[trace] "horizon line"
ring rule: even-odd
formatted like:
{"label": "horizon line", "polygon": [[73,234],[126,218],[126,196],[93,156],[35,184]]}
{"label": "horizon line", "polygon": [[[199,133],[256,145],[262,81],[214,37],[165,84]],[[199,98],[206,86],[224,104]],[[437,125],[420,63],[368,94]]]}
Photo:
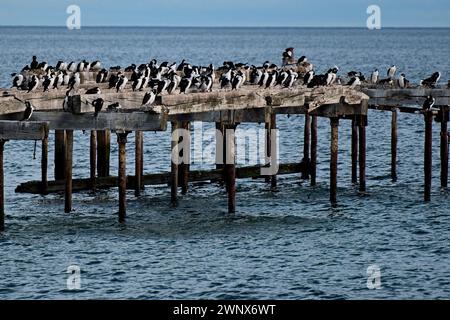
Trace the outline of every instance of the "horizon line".
{"label": "horizon line", "polygon": [[[87,25],[85,26],[81,26],[81,29],[86,28],[329,28],[336,28],[369,29],[365,26],[248,26],[244,25],[240,26],[219,26],[207,25],[203,26],[187,25],[172,26],[162,25]],[[449,29],[450,26],[387,26],[377,30],[387,29]],[[1,25],[0,23],[0,27],[17,27],[21,28],[32,27],[63,28],[67,28],[66,26],[56,25]],[[376,30],[369,30],[372,31],[376,31]]]}

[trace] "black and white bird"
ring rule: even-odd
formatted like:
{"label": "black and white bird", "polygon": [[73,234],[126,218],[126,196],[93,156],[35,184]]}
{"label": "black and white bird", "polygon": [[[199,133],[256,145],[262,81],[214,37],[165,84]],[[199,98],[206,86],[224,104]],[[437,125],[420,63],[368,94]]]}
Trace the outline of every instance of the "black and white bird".
{"label": "black and white bird", "polygon": [[177,89],[181,81],[181,77],[175,73],[172,73],[170,77],[171,81],[171,82],[168,88],[167,89],[168,93],[171,94],[173,93],[175,89]]}
{"label": "black and white bird", "polygon": [[400,88],[406,88],[408,87],[410,82],[406,79],[406,75],[403,73],[402,73],[397,80],[397,83]]}
{"label": "black and white bird", "polygon": [[394,85],[394,80],[390,78],[385,78],[387,79],[383,79],[379,80],[378,84],[379,83],[381,85],[392,85],[390,86]]}
{"label": "black and white bird", "polygon": [[282,65],[285,66],[289,64],[291,64],[295,63],[294,54],[294,48],[291,47],[284,50],[282,57]]}
{"label": "black and white bird", "polygon": [[284,86],[285,82],[287,79],[289,75],[287,71],[286,70],[282,70],[284,71],[281,71],[276,81],[276,86]]}
{"label": "black and white bird", "polygon": [[239,90],[242,85],[244,84],[245,80],[245,76],[243,72],[241,71],[239,71],[233,79],[232,82],[232,90]]}
{"label": "black and white bird", "polygon": [[31,61],[30,68],[31,70],[35,70],[38,69],[39,63],[37,60],[37,57],[35,56],[32,57],[32,63]]}
{"label": "black and white bird", "polygon": [[228,69],[227,71],[222,74],[219,80],[221,89],[223,89],[228,86],[229,86],[232,80],[232,69]]}
{"label": "black and white bird", "polygon": [[30,119],[33,113],[34,109],[34,108],[30,102],[28,101],[25,102],[26,108],[23,115],[22,121],[26,121]]}
{"label": "black and white bird", "polygon": [[171,81],[171,80],[166,78],[159,81],[157,87],[157,94],[160,94],[167,90],[168,86],[170,85]]}
{"label": "black and white bird", "polygon": [[43,86],[44,92],[48,91],[49,89],[49,88],[53,87],[55,79],[55,77],[52,73],[52,75],[44,77]]}
{"label": "black and white bird", "polygon": [[56,68],[55,66],[56,70],[61,71],[66,71],[67,69],[67,65],[64,61],[60,60],[57,63]]}
{"label": "black and white bird", "polygon": [[64,81],[64,74],[61,72],[59,72],[56,76],[54,81],[53,88],[54,89],[58,89],[58,87],[62,86]]}
{"label": "black and white bird", "polygon": [[312,70],[308,72],[304,75],[303,79],[303,83],[304,85],[308,85],[312,80],[315,74],[316,73]]}
{"label": "black and white bird", "polygon": [[186,93],[189,89],[191,86],[193,82],[194,77],[192,73],[191,75],[187,77],[183,77],[181,80],[179,85],[180,89],[180,93]]}
{"label": "black and white bird", "polygon": [[373,84],[377,84],[379,80],[379,73],[378,69],[375,69],[372,73],[370,78],[370,82]]}
{"label": "black and white bird", "polygon": [[397,71],[397,67],[394,65],[393,65],[389,68],[388,68],[387,72],[387,76],[392,79],[396,78],[395,77],[396,71]]}
{"label": "black and white bird", "polygon": [[98,87],[92,87],[94,88],[87,89],[85,93],[85,94],[89,95],[94,94],[101,94],[101,89]]}
{"label": "black and white bird", "polygon": [[121,75],[116,85],[116,91],[117,93],[124,90],[126,85],[128,81],[128,79],[125,75]]}
{"label": "black and white bird", "polygon": [[441,76],[440,72],[435,72],[428,78],[424,79],[420,81],[420,85],[432,88],[435,88]]}
{"label": "black and white bird", "polygon": [[39,80],[37,76],[35,75],[33,75],[30,80],[28,84],[28,93],[37,89],[39,85]]}
{"label": "black and white bird", "polygon": [[203,92],[210,92],[212,91],[213,83],[213,77],[210,75],[203,75],[205,76],[201,76],[201,81],[200,90]]}
{"label": "black and white bird", "polygon": [[76,73],[75,73],[71,76],[69,81],[68,84],[68,88],[72,89],[77,90],[81,82],[80,75],[77,71]]}
{"label": "black and white bird", "polygon": [[108,71],[106,69],[102,69],[99,71],[98,72],[96,76],[96,83],[101,83],[105,82],[108,76]]}
{"label": "black and white bird", "polygon": [[348,83],[349,86],[353,88],[357,86],[361,85],[361,81],[359,77],[360,76],[354,76],[353,79],[352,77]]}
{"label": "black and white bird", "polygon": [[67,69],[67,71],[74,72],[75,72],[77,68],[77,64],[73,61],[72,61],[68,64]]}
{"label": "black and white bird", "polygon": [[89,66],[89,69],[92,71],[97,71],[101,69],[101,62],[97,60],[92,62],[91,62]]}
{"label": "black and white bird", "polygon": [[423,112],[424,111],[427,111],[432,109],[435,103],[435,98],[430,95],[428,95],[422,107]]}
{"label": "black and white bird", "polygon": [[155,89],[146,93],[145,94],[143,99],[142,106],[151,106],[154,102],[156,98],[156,91]]}
{"label": "black and white bird", "polygon": [[274,87],[276,83],[276,81],[278,77],[278,70],[277,72],[276,70],[271,73],[270,73],[265,87],[268,88]]}
{"label": "black and white bird", "polygon": [[288,73],[289,73],[288,77],[285,82],[284,86],[287,88],[291,88],[295,82],[298,78],[298,73],[291,69]]}
{"label": "black and white bird", "polygon": [[102,98],[98,98],[92,101],[92,105],[94,106],[94,117],[97,117],[99,113],[102,109],[103,108],[104,100]]}
{"label": "black and white bird", "polygon": [[119,102],[116,102],[107,106],[107,111],[110,112],[117,112],[121,110],[122,108],[122,107]]}
{"label": "black and white bird", "polygon": [[11,74],[12,78],[12,88],[20,88],[22,85],[24,80],[24,76],[22,74],[18,74],[15,73]]}
{"label": "black and white bird", "polygon": [[142,75],[137,78],[138,79],[133,80],[132,87],[132,91],[140,90],[141,87],[145,77],[143,76],[145,75]]}

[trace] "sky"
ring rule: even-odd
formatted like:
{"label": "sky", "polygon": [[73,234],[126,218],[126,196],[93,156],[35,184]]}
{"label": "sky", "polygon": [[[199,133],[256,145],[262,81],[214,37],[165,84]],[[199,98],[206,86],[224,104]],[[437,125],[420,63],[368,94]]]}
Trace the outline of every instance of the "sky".
{"label": "sky", "polygon": [[66,11],[68,6],[74,4],[81,8],[81,27],[86,26],[273,26],[347,27],[365,27],[368,16],[366,10],[369,5],[378,5],[381,10],[381,27],[450,27],[450,0],[260,0],[136,0],[132,1],[114,0],[0,0],[0,25],[53,26],[65,26],[68,15]]}

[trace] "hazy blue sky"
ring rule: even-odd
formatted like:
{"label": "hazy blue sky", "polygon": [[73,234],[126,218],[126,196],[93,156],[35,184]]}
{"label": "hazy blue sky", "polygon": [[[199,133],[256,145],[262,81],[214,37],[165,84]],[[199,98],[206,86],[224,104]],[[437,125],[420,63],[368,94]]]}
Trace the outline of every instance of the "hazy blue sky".
{"label": "hazy blue sky", "polygon": [[262,0],[146,0],[125,1],[120,0],[0,0],[0,25],[48,25],[65,26],[65,22],[68,16],[66,9],[68,5],[75,4],[81,6],[81,18],[82,26],[95,26],[99,25],[114,26],[232,26],[348,26],[364,27],[368,16],[366,12],[368,5],[375,4],[380,6],[382,11],[382,27],[393,26],[399,27],[410,26],[431,27],[440,26],[450,27],[450,0]]}

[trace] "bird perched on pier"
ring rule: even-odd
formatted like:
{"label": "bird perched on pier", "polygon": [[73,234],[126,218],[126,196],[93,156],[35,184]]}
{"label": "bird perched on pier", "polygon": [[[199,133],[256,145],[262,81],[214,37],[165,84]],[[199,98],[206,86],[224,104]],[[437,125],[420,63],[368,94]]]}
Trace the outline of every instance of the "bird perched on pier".
{"label": "bird perched on pier", "polygon": [[44,92],[48,91],[50,87],[53,87],[55,79],[55,77],[53,73],[52,75],[44,77],[43,86],[44,90],[42,91]]}
{"label": "bird perched on pier", "polygon": [[212,91],[213,83],[213,79],[212,75],[202,75],[201,78],[200,90],[203,92],[210,92]]}
{"label": "bird perched on pier", "polygon": [[59,71],[66,71],[67,69],[67,65],[64,61],[60,60],[59,60],[56,65],[55,69]]}
{"label": "bird perched on pier", "polygon": [[394,85],[394,80],[391,78],[385,78],[387,79],[383,79],[379,80],[379,84],[384,86],[387,85],[392,85],[390,86]]}
{"label": "bird perched on pier", "polygon": [[314,70],[312,70],[308,72],[304,75],[303,79],[303,83],[304,85],[308,85],[312,80],[315,74]]}
{"label": "bird perched on pier", "polygon": [[348,83],[349,86],[353,88],[357,86],[361,85],[361,80],[359,76],[355,76],[353,77],[352,77]]}
{"label": "bird perched on pier", "polygon": [[244,84],[245,80],[245,76],[243,72],[242,71],[238,71],[236,75],[234,77],[231,84],[232,84],[232,90],[239,90],[242,85]]}
{"label": "bird perched on pier", "polygon": [[435,103],[435,98],[430,95],[428,95],[422,107],[423,112],[424,111],[427,111],[432,109]]}
{"label": "bird perched on pier", "polygon": [[105,101],[101,98],[98,98],[91,102],[94,107],[94,117],[96,118],[101,110],[103,106],[104,102]]}
{"label": "bird perched on pier", "polygon": [[154,88],[153,90],[146,93],[145,94],[143,99],[142,106],[151,106],[154,102],[156,98],[156,91]]}
{"label": "bird perched on pier", "polygon": [[119,102],[116,102],[107,106],[107,111],[110,112],[119,112],[122,108],[122,107]]}
{"label": "bird perched on pier", "polygon": [[268,78],[266,84],[265,88],[270,88],[275,86],[277,78],[278,78],[278,74],[279,74],[277,70],[275,70],[270,73]]}
{"label": "bird perched on pier", "polygon": [[73,61],[71,61],[67,66],[67,70],[65,71],[75,72],[77,69],[77,64]]}
{"label": "bird perched on pier", "polygon": [[101,62],[97,60],[92,62],[91,62],[89,66],[89,70],[96,71],[100,70],[101,68]]}
{"label": "bird perched on pier", "polygon": [[185,94],[187,91],[191,86],[193,82],[194,76],[192,73],[190,76],[184,77],[181,80],[179,85],[180,89],[180,94],[183,93]]}
{"label": "bird perched on pier", "polygon": [[24,76],[21,74],[12,73],[11,75],[12,79],[12,88],[20,88],[22,85],[24,80]]}
{"label": "bird perched on pier", "polygon": [[87,89],[85,93],[85,94],[90,95],[97,94],[101,94],[101,91],[99,87],[92,87],[94,88]]}
{"label": "bird perched on pier", "polygon": [[388,68],[387,72],[387,76],[392,79],[396,78],[395,77],[395,74],[397,70],[397,67],[394,65],[393,65],[389,68]]}
{"label": "bird perched on pier", "polygon": [[33,113],[34,109],[33,105],[28,101],[25,102],[26,108],[23,115],[22,121],[26,121],[30,119]]}
{"label": "bird perched on pier", "polygon": [[179,85],[181,81],[181,77],[174,72],[169,75],[171,82],[167,89],[168,93],[168,94],[172,94],[175,89],[178,88]]}
{"label": "bird perched on pier", "polygon": [[219,80],[221,89],[223,89],[229,85],[231,85],[230,84],[232,80],[232,70],[231,68],[222,74]]}
{"label": "bird perched on pier", "polygon": [[108,76],[108,72],[107,70],[103,68],[104,69],[102,69],[97,73],[96,78],[96,83],[101,83],[105,82]]}
{"label": "bird perched on pier", "polygon": [[428,78],[424,79],[420,81],[420,85],[432,88],[435,88],[437,83],[439,80],[441,76],[440,72],[435,72]]}
{"label": "bird perched on pier", "polygon": [[58,89],[58,87],[62,85],[64,81],[64,74],[62,72],[58,72],[58,73],[55,78],[53,86],[53,89]]}
{"label": "bird perched on pier", "polygon": [[372,84],[377,84],[379,79],[379,73],[378,69],[376,69],[372,72],[371,76],[370,81]]}
{"label": "bird perched on pier", "polygon": [[330,69],[329,69],[326,75],[326,85],[328,86],[332,85],[336,82],[337,76],[337,72],[338,74],[339,68],[336,66]]}
{"label": "bird perched on pier", "polygon": [[39,80],[37,76],[35,75],[33,75],[30,80],[28,84],[28,93],[37,89],[39,85]]}
{"label": "bird perched on pier", "polygon": [[77,72],[71,76],[69,81],[68,84],[68,88],[75,90],[77,90],[81,82],[80,76],[79,72]]}
{"label": "bird perched on pier", "polygon": [[116,92],[118,93],[120,91],[124,90],[125,87],[128,81],[128,79],[125,75],[121,75],[116,85]]}
{"label": "bird perched on pier", "polygon": [[39,63],[37,60],[37,57],[35,56],[32,57],[32,63],[31,61],[30,68],[31,70],[35,70],[38,69]]}
{"label": "bird perched on pier", "polygon": [[284,70],[280,72],[277,79],[276,78],[276,82],[275,86],[280,86],[282,87],[287,79],[289,75],[287,71],[285,70]]}
{"label": "bird perched on pier", "polygon": [[282,57],[282,66],[287,66],[285,65],[293,64],[295,63],[294,52],[294,48],[290,47],[284,50]]}
{"label": "bird perched on pier", "polygon": [[403,72],[399,77],[397,81],[398,86],[401,88],[406,88],[408,87],[410,82],[406,78],[405,74]]}
{"label": "bird perched on pier", "polygon": [[298,78],[298,73],[291,69],[291,70],[288,71],[288,76],[284,84],[284,87],[287,88],[291,88],[295,82]]}

